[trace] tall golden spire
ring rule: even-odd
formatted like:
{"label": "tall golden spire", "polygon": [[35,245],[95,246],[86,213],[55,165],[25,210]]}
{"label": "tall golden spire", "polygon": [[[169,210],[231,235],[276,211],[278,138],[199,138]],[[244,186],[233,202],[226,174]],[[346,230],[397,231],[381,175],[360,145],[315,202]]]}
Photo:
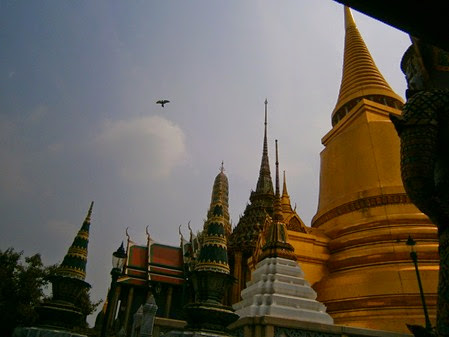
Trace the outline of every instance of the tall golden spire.
{"label": "tall golden spire", "polygon": [[357,28],[349,8],[345,6],[344,10],[345,16],[345,37],[344,58],[341,84],[338,99],[335,107],[332,113],[332,125],[334,126],[363,98],[396,108],[400,108],[403,103],[402,98],[395,93],[393,91],[378,69],[364,41]]}

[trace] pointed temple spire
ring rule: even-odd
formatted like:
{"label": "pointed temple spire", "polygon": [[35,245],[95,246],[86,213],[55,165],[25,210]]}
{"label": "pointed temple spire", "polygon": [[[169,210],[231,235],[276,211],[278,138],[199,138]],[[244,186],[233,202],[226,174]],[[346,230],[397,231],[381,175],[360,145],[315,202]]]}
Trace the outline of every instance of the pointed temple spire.
{"label": "pointed temple spire", "polygon": [[286,212],[291,211],[291,203],[289,195],[287,189],[286,178],[286,174],[284,169],[283,174],[283,188],[281,200],[282,210]]}
{"label": "pointed temple spire", "polygon": [[334,126],[363,98],[396,108],[400,108],[403,103],[403,99],[393,91],[378,69],[364,41],[357,28],[349,8],[345,6],[345,37],[344,58],[341,85],[337,102],[332,114],[332,125]]}
{"label": "pointed temple spire", "polygon": [[288,196],[288,194],[286,182],[286,178],[285,169],[283,172],[283,189],[282,196]]}
{"label": "pointed temple spire", "polygon": [[345,28],[347,29],[350,27],[356,27],[356,25],[353,17],[349,7],[347,6],[345,6],[344,9],[344,16]]}
{"label": "pointed temple spire", "polygon": [[207,214],[207,218],[213,217],[213,209],[212,205],[219,203],[223,204],[223,210],[224,224],[226,232],[226,235],[229,235],[231,231],[229,211],[228,210],[229,205],[228,202],[228,181],[227,177],[224,173],[225,169],[224,168],[224,162],[222,161],[219,174],[216,177],[214,181],[211,198],[211,204]]}
{"label": "pointed temple spire", "polygon": [[288,241],[287,227],[284,222],[281,205],[280,195],[279,180],[278,144],[276,139],[275,143],[276,153],[276,193],[274,203],[274,213],[272,222],[270,225],[266,234],[266,242],[262,249],[262,253],[259,258],[259,262],[268,257],[280,257],[296,261],[296,257],[294,253],[294,249]]}
{"label": "pointed temple spire", "polygon": [[270,171],[268,154],[267,131],[267,106],[268,102],[266,98],[265,103],[264,101],[265,107],[264,132],[263,151],[259,176],[256,188],[256,192],[266,194],[273,194],[273,185]]}
{"label": "pointed temple spire", "polygon": [[[263,151],[259,175],[255,191],[251,191],[249,201],[244,212],[229,238],[229,245],[232,250],[243,252],[249,257],[254,251],[257,245],[259,235],[263,230],[264,225],[269,217],[273,215],[273,209],[274,193],[270,170],[268,155],[267,128],[267,107],[268,101],[266,98],[265,105],[264,132]],[[240,290],[235,291],[235,296],[240,297]]]}
{"label": "pointed temple spire", "polygon": [[228,180],[225,174],[223,165],[220,173],[216,176],[213,187],[210,207],[208,213],[208,217],[204,225],[204,242],[201,248],[198,260],[194,270],[198,272],[205,271],[209,271],[229,274],[230,270],[228,261],[227,250],[227,243],[228,227],[230,231],[228,205]]}
{"label": "pointed temple spire", "polygon": [[281,222],[283,221],[283,217],[281,205],[280,194],[279,170],[278,151],[278,142],[276,138],[275,143],[276,158],[275,167],[276,165],[275,181],[276,187],[274,205],[274,214],[273,219]]}
{"label": "pointed temple spire", "polygon": [[92,212],[94,202],[92,201],[86,217],[81,227],[60,266],[58,267],[57,272],[58,275],[84,280],[86,275],[86,269],[88,249],[89,235],[89,231]]}

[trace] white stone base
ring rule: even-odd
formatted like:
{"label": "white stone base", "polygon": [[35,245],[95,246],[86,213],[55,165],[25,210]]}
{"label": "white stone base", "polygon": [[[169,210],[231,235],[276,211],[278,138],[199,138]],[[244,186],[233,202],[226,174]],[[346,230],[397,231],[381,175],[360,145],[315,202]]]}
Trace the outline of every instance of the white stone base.
{"label": "white stone base", "polygon": [[232,306],[240,317],[271,316],[327,324],[333,324],[333,319],[327,314],[325,305],[316,300],[316,293],[304,278],[304,274],[296,261],[280,258],[266,258],[257,264],[256,269],[252,275],[252,280],[247,283],[247,287],[241,292],[242,300]]}

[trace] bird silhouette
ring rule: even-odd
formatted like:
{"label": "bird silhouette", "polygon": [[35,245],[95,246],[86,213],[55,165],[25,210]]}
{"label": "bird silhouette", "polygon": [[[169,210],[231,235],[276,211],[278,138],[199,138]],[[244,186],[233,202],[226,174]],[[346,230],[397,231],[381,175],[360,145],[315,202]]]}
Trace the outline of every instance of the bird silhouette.
{"label": "bird silhouette", "polygon": [[168,100],[159,100],[155,103],[157,104],[161,104],[162,107],[165,107],[163,106],[171,101]]}

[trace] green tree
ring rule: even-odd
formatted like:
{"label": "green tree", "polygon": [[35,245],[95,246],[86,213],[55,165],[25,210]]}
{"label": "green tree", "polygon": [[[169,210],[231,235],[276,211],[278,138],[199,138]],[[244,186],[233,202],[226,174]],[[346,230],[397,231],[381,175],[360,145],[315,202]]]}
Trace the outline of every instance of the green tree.
{"label": "green tree", "polygon": [[44,290],[48,283],[47,279],[50,268],[43,265],[40,254],[36,254],[25,258],[23,263],[22,258],[23,252],[15,252],[13,248],[9,248],[4,251],[0,250],[0,325],[7,336],[10,335],[15,327],[19,325],[29,325],[35,322],[36,315],[33,309],[35,305],[41,302],[44,296]]}
{"label": "green tree", "polygon": [[[39,253],[32,256],[23,258],[23,252],[16,252],[12,247],[4,251],[0,250],[0,325],[2,334],[9,337],[16,326],[28,326],[32,325],[36,322],[37,316],[33,308],[47,298],[45,298],[44,290],[50,285],[49,277],[55,273],[57,269],[57,265],[44,266]],[[85,318],[96,310],[101,301],[91,302],[89,291],[85,290],[80,296],[75,306],[79,307]],[[80,328],[86,328],[87,324],[84,319],[84,325]]]}
{"label": "green tree", "polygon": [[80,295],[80,296],[75,304],[81,311],[83,315],[82,328],[84,328],[88,327],[88,325],[86,321],[87,316],[93,313],[102,302],[102,300],[101,299],[95,302],[92,302],[89,291],[88,290],[84,290]]}

